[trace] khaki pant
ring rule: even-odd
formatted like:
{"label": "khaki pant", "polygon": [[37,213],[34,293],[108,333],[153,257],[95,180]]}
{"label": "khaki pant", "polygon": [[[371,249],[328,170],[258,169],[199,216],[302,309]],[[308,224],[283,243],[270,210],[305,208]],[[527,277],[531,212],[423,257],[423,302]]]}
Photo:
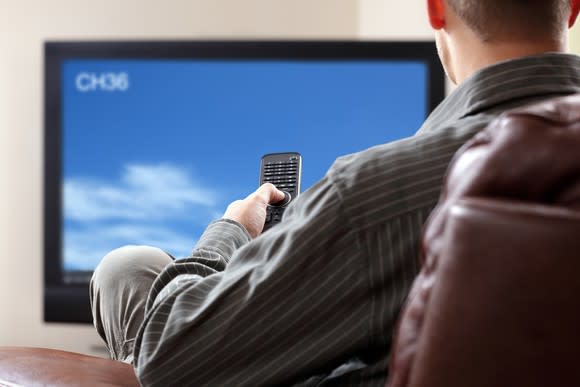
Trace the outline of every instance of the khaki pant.
{"label": "khaki pant", "polygon": [[95,270],[90,283],[90,301],[95,328],[106,344],[112,359],[129,363],[133,363],[133,348],[136,335],[143,320],[147,296],[154,280],[164,267],[172,261],[172,257],[168,254],[157,248],[146,246],[127,246],[114,250],[106,255]]}

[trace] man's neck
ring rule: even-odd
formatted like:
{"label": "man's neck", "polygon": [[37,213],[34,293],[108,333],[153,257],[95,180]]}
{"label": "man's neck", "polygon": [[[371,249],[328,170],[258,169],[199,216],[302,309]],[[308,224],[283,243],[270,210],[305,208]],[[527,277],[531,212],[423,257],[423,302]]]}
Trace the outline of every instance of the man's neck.
{"label": "man's neck", "polygon": [[455,79],[458,84],[463,82],[467,78],[476,72],[484,68],[503,61],[550,52],[567,52],[567,39],[562,39],[556,42],[552,41],[530,43],[521,41],[515,42],[492,42],[494,43],[478,42],[475,46],[472,41],[464,50],[460,48],[461,52],[469,53],[459,58],[455,68]]}

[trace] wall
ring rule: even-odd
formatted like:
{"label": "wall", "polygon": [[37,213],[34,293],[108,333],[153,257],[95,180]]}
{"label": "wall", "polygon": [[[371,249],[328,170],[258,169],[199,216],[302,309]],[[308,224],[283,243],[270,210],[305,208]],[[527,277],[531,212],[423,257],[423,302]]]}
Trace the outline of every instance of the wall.
{"label": "wall", "polygon": [[570,50],[576,54],[580,54],[580,20],[575,24],[577,24],[570,32]]}
{"label": "wall", "polygon": [[428,23],[425,1],[395,1],[373,0],[361,0],[359,3],[358,22],[358,32],[360,37],[364,39],[381,39],[385,38],[390,39],[407,40],[420,39],[432,39],[433,35]]}

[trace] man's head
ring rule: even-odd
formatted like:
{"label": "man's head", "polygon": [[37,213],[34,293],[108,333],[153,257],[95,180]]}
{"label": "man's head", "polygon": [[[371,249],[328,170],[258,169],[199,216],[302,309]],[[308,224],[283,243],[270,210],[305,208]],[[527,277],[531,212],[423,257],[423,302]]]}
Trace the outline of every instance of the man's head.
{"label": "man's head", "polygon": [[573,25],[578,14],[580,6],[580,0],[428,0],[428,6],[430,22],[435,30],[440,56],[450,78],[456,83],[460,82],[472,72],[486,65],[502,60],[549,51],[562,51],[567,43],[567,27]]}

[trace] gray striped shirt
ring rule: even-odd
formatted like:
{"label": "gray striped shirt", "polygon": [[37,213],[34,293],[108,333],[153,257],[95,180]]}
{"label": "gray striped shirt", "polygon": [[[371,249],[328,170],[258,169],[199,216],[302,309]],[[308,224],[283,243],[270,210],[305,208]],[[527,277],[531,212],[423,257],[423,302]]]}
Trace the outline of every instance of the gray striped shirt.
{"label": "gray striped shirt", "polygon": [[158,276],[149,295],[146,317],[136,340],[135,365],[139,380],[145,385],[170,386],[348,385],[359,386],[383,386],[386,381],[392,332],[400,309],[418,269],[417,258],[422,227],[438,199],[442,182],[448,163],[459,147],[504,110],[550,97],[580,92],[580,57],[562,54],[547,54],[497,64],[476,73],[455,90],[431,115],[416,136],[337,159],[324,178],[304,193],[286,209],[283,223],[252,241],[240,224],[223,219],[210,224],[190,257],[173,262]]}

